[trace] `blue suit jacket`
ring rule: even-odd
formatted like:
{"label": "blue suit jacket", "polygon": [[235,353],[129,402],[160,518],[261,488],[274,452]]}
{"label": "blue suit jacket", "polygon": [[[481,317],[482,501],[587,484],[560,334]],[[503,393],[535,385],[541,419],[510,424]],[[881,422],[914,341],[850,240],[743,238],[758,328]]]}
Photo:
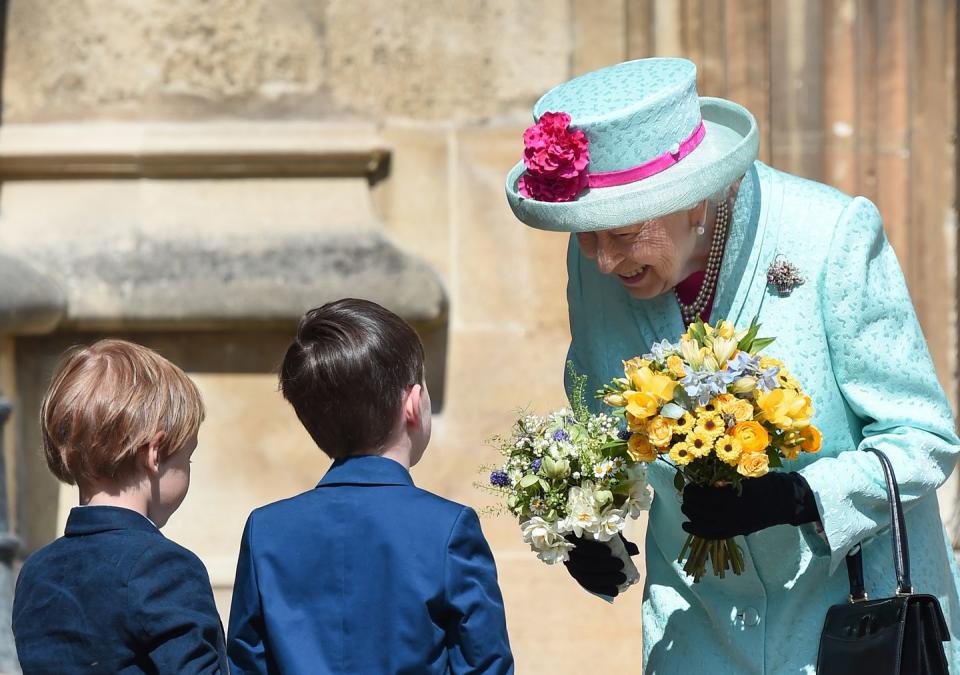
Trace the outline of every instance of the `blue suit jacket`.
{"label": "blue suit jacket", "polygon": [[513,665],[494,561],[474,511],[415,487],[407,470],[395,461],[373,455],[337,460],[315,490],[255,510],[247,521],[241,545],[229,625],[228,652],[234,673],[353,674],[513,673]]}
{"label": "blue suit jacket", "polygon": [[147,518],[129,509],[106,506],[75,507],[69,515],[64,536],[36,552],[26,561],[18,577],[13,610],[13,627],[18,655],[24,675],[89,673],[118,674],[150,673],[205,674],[228,673],[223,632],[205,567],[193,553],[165,538]]}

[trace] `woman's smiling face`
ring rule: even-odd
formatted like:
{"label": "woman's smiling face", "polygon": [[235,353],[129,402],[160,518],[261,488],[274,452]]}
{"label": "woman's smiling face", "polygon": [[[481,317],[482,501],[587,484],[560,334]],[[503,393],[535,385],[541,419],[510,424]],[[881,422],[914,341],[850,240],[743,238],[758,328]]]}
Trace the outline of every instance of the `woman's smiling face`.
{"label": "woman's smiling face", "polygon": [[621,228],[577,234],[578,243],[583,254],[595,260],[601,273],[616,275],[630,295],[639,299],[648,299],[668,291],[699,267],[696,258],[699,251],[696,228],[704,222],[707,203],[702,202],[689,210],[676,212]]}

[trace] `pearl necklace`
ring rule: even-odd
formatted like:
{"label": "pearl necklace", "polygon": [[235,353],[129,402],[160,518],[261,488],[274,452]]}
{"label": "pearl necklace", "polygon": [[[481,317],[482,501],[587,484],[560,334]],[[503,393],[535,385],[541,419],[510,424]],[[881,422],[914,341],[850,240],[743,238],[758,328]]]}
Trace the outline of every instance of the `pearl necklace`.
{"label": "pearl necklace", "polygon": [[729,219],[729,211],[726,201],[717,205],[714,230],[704,278],[697,296],[691,304],[687,304],[681,301],[679,294],[674,287],[674,292],[678,302],[685,327],[695,322],[704,310],[712,297],[718,280],[725,245]]}

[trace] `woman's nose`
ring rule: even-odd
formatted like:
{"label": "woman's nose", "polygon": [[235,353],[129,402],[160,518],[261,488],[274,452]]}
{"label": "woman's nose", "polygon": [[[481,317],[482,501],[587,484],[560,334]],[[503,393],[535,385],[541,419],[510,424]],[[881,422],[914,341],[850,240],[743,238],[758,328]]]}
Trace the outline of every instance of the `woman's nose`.
{"label": "woman's nose", "polygon": [[611,274],[622,261],[622,257],[605,242],[600,242],[597,247],[596,256],[598,269],[605,274]]}

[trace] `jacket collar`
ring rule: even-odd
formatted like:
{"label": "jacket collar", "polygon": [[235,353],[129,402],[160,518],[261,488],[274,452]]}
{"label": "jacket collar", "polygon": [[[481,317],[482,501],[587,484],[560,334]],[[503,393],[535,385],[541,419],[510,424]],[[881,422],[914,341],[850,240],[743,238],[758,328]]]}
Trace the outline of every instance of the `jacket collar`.
{"label": "jacket collar", "polygon": [[413,486],[414,484],[409,472],[399,463],[391,459],[373,455],[363,455],[337,459],[319,483],[318,487],[347,484],[360,485],[390,485]]}
{"label": "jacket collar", "polygon": [[159,533],[158,529],[149,519],[137,512],[126,508],[110,506],[85,506],[71,508],[65,528],[65,536],[85,535],[114,530],[136,530]]}

